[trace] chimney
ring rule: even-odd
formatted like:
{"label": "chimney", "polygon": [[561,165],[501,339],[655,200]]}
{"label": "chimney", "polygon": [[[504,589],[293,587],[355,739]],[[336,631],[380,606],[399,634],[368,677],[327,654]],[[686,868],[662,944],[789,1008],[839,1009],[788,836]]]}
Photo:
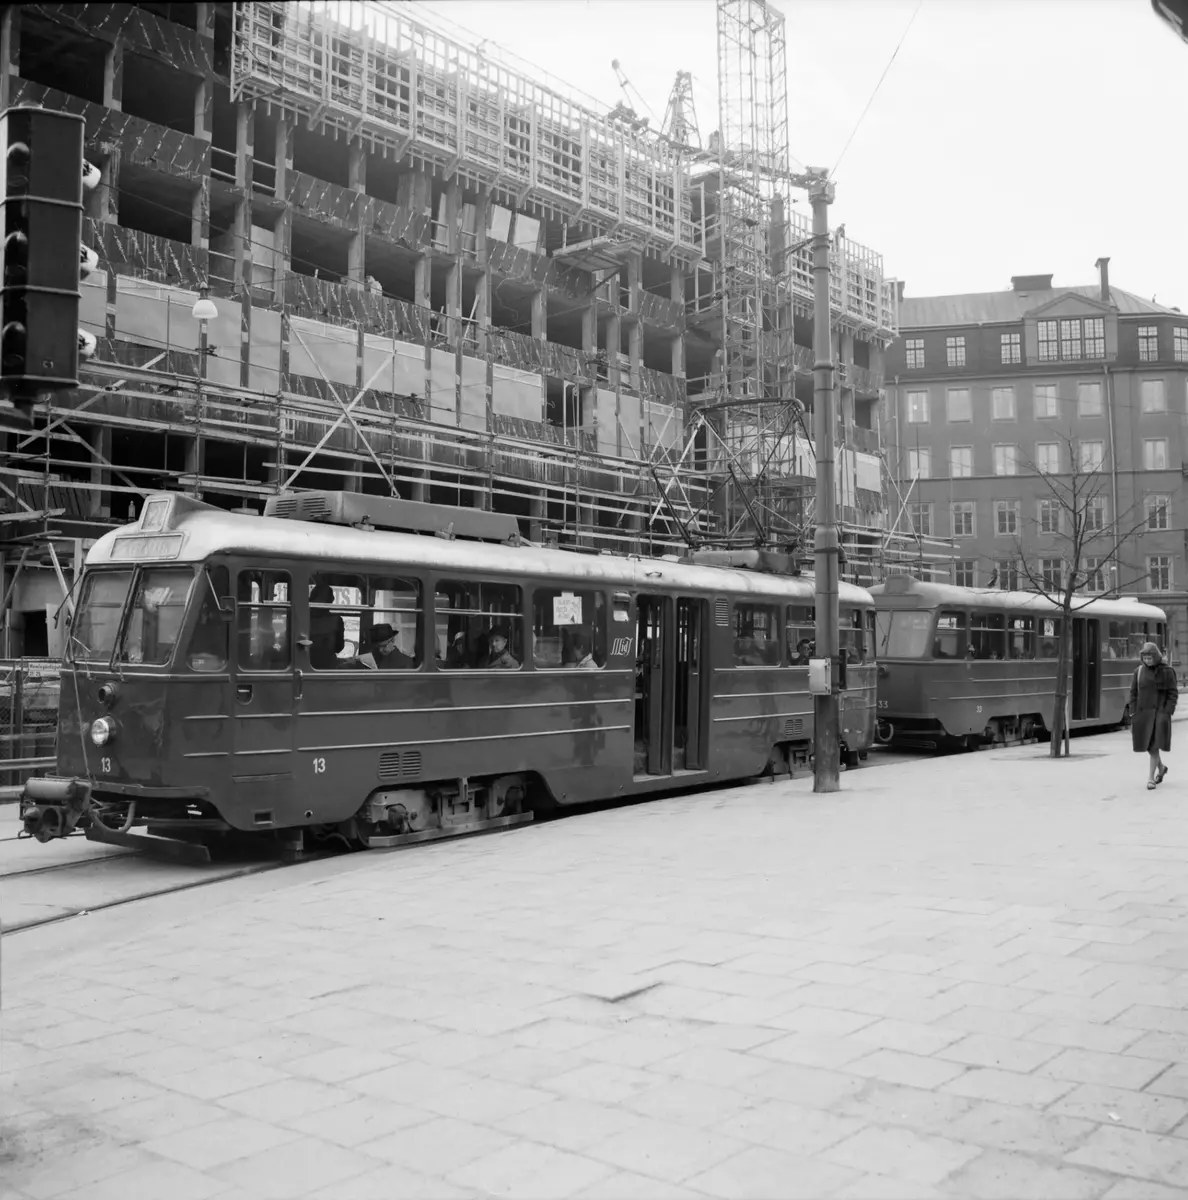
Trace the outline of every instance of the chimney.
{"label": "chimney", "polygon": [[1100,299],[1107,304],[1111,302],[1111,295],[1110,291],[1108,265],[1110,260],[1109,257],[1099,257],[1096,261],[1095,265],[1099,268],[1100,278]]}
{"label": "chimney", "polygon": [[896,280],[897,298],[901,304],[904,298],[905,282],[904,280]]}
{"label": "chimney", "polygon": [[1053,277],[1051,273],[1046,275],[1021,275],[1011,277],[1012,290],[1019,292],[1025,292],[1051,290]]}

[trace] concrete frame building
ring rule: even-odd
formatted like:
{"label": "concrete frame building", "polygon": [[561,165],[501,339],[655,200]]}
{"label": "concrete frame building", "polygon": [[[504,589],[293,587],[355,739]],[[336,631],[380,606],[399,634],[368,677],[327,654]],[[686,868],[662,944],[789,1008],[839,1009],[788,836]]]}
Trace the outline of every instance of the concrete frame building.
{"label": "concrete frame building", "polygon": [[948,558],[919,556],[923,574],[973,586],[1029,586],[1020,551],[1038,579],[1063,569],[1069,547],[1068,512],[1055,514],[1042,472],[1067,479],[1101,464],[1102,493],[1089,520],[1101,523],[1102,535],[1085,546],[1090,568],[1103,563],[1084,591],[1138,596],[1166,609],[1175,659],[1188,655],[1188,513],[1183,484],[1188,456],[1188,315],[1110,285],[1107,258],[1101,258],[1096,285],[1055,287],[1051,275],[1015,276],[1009,291],[934,297],[900,297],[901,337],[888,352],[889,401],[883,412],[888,461],[904,501],[892,518],[902,530],[948,541]]}
{"label": "concrete frame building", "polygon": [[[259,511],[265,497],[290,488],[345,488],[511,512],[533,540],[655,554],[679,548],[690,529],[703,541],[740,534],[738,482],[799,498],[801,515],[811,521],[812,449],[804,423],[765,424],[745,403],[788,411],[792,395],[812,408],[812,281],[806,217],[768,202],[747,253],[771,267],[756,309],[724,280],[722,217],[720,198],[749,152],[717,143],[711,153],[648,130],[619,111],[603,114],[424,24],[400,5],[333,3],[9,4],[0,15],[0,103],[63,109],[85,117],[88,156],[103,172],[84,221],[84,240],[99,253],[101,270],[83,283],[82,322],[100,341],[78,389],[41,408],[31,433],[0,433],[0,582],[8,600],[0,656],[58,651],[51,619],[90,538],[133,514],[146,490],[183,489],[224,507]],[[833,247],[842,516],[867,579],[875,568],[885,501],[875,409],[882,393],[882,351],[896,334],[896,293],[874,251],[840,237]],[[719,44],[725,21],[738,54],[721,87],[743,94],[755,60],[754,22],[782,31],[783,17],[760,0],[719,0]],[[747,355],[785,365],[770,394],[751,396],[726,368]],[[190,312],[205,288],[218,316],[198,322]]]}

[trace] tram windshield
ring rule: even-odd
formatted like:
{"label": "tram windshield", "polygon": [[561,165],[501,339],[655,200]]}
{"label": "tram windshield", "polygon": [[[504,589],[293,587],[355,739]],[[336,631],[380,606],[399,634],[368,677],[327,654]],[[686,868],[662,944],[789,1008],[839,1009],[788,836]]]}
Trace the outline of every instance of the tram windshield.
{"label": "tram windshield", "polygon": [[930,634],[934,614],[930,611],[879,611],[877,615],[878,641],[876,658],[919,658],[928,656]]}
{"label": "tram windshield", "polygon": [[192,568],[145,569],[140,573],[130,608],[119,656],[119,662],[146,665],[163,665],[169,662],[182,629],[186,604],[194,576]]}
{"label": "tram windshield", "polygon": [[68,656],[71,661],[109,661],[114,650],[123,611],[132,580],[133,570],[96,571],[89,574],[84,583],[77,610],[72,621],[68,639]]}

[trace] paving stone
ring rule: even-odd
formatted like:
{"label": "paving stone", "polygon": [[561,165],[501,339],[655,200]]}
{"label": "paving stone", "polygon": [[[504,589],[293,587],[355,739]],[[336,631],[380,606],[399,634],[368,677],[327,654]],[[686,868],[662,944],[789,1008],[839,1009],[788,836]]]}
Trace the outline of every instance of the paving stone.
{"label": "paving stone", "polygon": [[500,1118],[528,1110],[550,1101],[553,1097],[549,1091],[525,1087],[505,1081],[475,1078],[445,1089],[437,1090],[421,1099],[420,1105],[445,1117],[452,1117],[465,1121],[488,1124]]}
{"label": "paving stone", "polygon": [[285,1119],[279,1123],[298,1132],[314,1136],[347,1148],[358,1147],[389,1134],[439,1119],[435,1113],[375,1097],[360,1097],[332,1107]]}
{"label": "paving stone", "polygon": [[222,1119],[144,1142],[142,1149],[201,1171],[292,1141],[299,1136],[296,1131],[248,1117],[228,1116]]}
{"label": "paving stone", "polygon": [[813,1107],[828,1108],[844,1097],[856,1095],[867,1082],[861,1077],[840,1072],[793,1064],[778,1064],[760,1074],[740,1082],[739,1089],[748,1095],[805,1104]]}
{"label": "paving stone", "polygon": [[947,1194],[932,1188],[879,1174],[865,1174],[829,1194],[833,1200],[938,1200]]}
{"label": "paving stone", "polygon": [[1152,1181],[1173,1187],[1188,1188],[1188,1141],[1117,1127],[1100,1127],[1084,1143],[1064,1157],[1067,1162],[1114,1173]]}
{"label": "paving stone", "polygon": [[1188,1034],[1188,1010],[1181,1008],[1170,1008],[1146,1004],[1137,1004],[1129,1007],[1114,1018],[1112,1024],[1121,1027],[1170,1033]]}
{"label": "paving stone", "polygon": [[607,1030],[603,1027],[560,1018],[547,1018],[516,1029],[510,1035],[512,1041],[521,1045],[554,1050],[570,1050],[607,1036]]}
{"label": "paving stone", "polygon": [[1013,1012],[974,1005],[961,1007],[938,1018],[935,1024],[941,1028],[958,1030],[967,1034],[978,1034],[1007,1038],[1025,1038],[1034,1029],[1045,1023],[1045,1018],[1038,1014]]}
{"label": "paving stone", "polygon": [[727,1087],[685,1079],[676,1079],[664,1082],[628,1098],[623,1102],[626,1108],[646,1116],[694,1127],[718,1128],[725,1119],[751,1103],[750,1098]]}
{"label": "paving stone", "polygon": [[850,1074],[864,1076],[895,1084],[926,1089],[932,1089],[961,1076],[967,1068],[960,1064],[894,1050],[877,1050],[847,1065],[846,1069]]}
{"label": "paving stone", "polygon": [[632,1172],[617,1171],[613,1174],[584,1190],[574,1194],[574,1200],[704,1200],[705,1193],[661,1181]]}
{"label": "paving stone", "polygon": [[573,1195],[612,1175],[613,1168],[602,1162],[548,1146],[526,1141],[519,1141],[449,1172],[448,1181],[480,1192],[485,1195],[514,1197],[518,1200],[552,1200]]}
{"label": "paving stone", "polygon": [[912,1183],[930,1186],[937,1184],[982,1152],[980,1148],[945,1138],[922,1134],[909,1129],[889,1129],[867,1128],[838,1144],[823,1151],[821,1157],[863,1173],[876,1164],[880,1173]]}
{"label": "paving stone", "polygon": [[687,1183],[695,1176],[747,1148],[747,1144],[741,1140],[701,1130],[694,1135],[687,1126],[642,1117],[626,1129],[588,1147],[585,1152],[588,1156],[624,1169],[671,1183]]}
{"label": "paving stone", "polygon": [[60,1200],[76,1197],[80,1200],[138,1200],[161,1197],[170,1200],[207,1200],[227,1190],[226,1185],[213,1176],[196,1171],[180,1163],[149,1159],[145,1155],[135,1168],[89,1185],[78,1191],[60,1194]]}
{"label": "paving stone", "polygon": [[1049,1111],[1083,1118],[1105,1126],[1118,1125],[1153,1133],[1169,1133],[1188,1117],[1188,1103],[1177,1099],[1148,1092],[1098,1085],[1082,1085],[1052,1105]]}
{"label": "paving stone", "polygon": [[530,1138],[538,1142],[561,1149],[580,1152],[597,1142],[602,1141],[631,1127],[636,1118],[635,1112],[625,1107],[615,1107],[574,1098],[559,1098],[510,1116],[499,1118],[494,1124],[495,1129],[517,1137]]}
{"label": "paving stone", "polygon": [[825,1068],[843,1068],[846,1064],[871,1053],[872,1043],[859,1041],[855,1038],[846,1039],[803,1033],[794,1033],[778,1037],[757,1047],[750,1052],[752,1057],[777,1062],[785,1062]]}
{"label": "paving stone", "polygon": [[1021,1074],[990,1068],[974,1068],[943,1086],[941,1090],[960,1096],[1009,1104],[1030,1105],[1042,1109],[1072,1090],[1076,1082],[1027,1074]]}
{"label": "paving stone", "polygon": [[768,1023],[778,1028],[801,1033],[840,1037],[874,1023],[875,1017],[869,1014],[804,1005],[772,1019]]}
{"label": "paving stone", "polygon": [[771,1100],[741,1109],[723,1120],[718,1127],[719,1132],[751,1143],[760,1144],[799,1157],[808,1157],[851,1136],[864,1127],[865,1121],[782,1101]]}
{"label": "paving stone", "polygon": [[1113,1185],[1103,1196],[1103,1200],[1183,1200],[1184,1194],[1183,1189],[1169,1187],[1146,1180],[1132,1179],[1122,1179]]}
{"label": "paving stone", "polygon": [[426,1122],[404,1127],[359,1145],[358,1149],[375,1163],[386,1162],[416,1173],[441,1177],[451,1170],[514,1144],[512,1137],[495,1129],[451,1118],[439,1117]]}
{"label": "paving stone", "polygon": [[1188,1066],[1182,1065],[1175,1065],[1159,1074],[1156,1078],[1146,1085],[1144,1090],[1150,1093],[1180,1098],[1188,1101]]}
{"label": "paving stone", "polygon": [[760,1057],[714,1047],[695,1047],[681,1052],[653,1063],[650,1068],[654,1073],[704,1082],[725,1087],[737,1086],[740,1082],[769,1069],[770,1063]]}
{"label": "paving stone", "polygon": [[1137,1090],[1142,1088],[1164,1072],[1169,1065],[1168,1061],[1136,1057],[1129,1054],[1107,1054],[1082,1050],[1066,1050],[1039,1068],[1039,1073],[1058,1079],[1066,1079],[1081,1083],[1110,1085]]}
{"label": "paving stone", "polygon": [[616,1104],[655,1085],[659,1076],[641,1070],[616,1064],[586,1063],[560,1075],[540,1081],[540,1089],[564,1096],[599,1103]]}
{"label": "paving stone", "polygon": [[978,1034],[973,1034],[937,1052],[937,1057],[971,1066],[992,1067],[1026,1074],[1061,1054],[1060,1048],[1028,1041]]}
{"label": "paving stone", "polygon": [[1026,1036],[1030,1041],[1107,1053],[1119,1053],[1125,1050],[1142,1036],[1142,1031],[1115,1024],[1072,1020],[1065,1021],[1055,1020],[1040,1025],[1029,1031]]}
{"label": "paving stone", "polygon": [[849,1036],[846,1043],[852,1046],[866,1043],[886,1049],[928,1056],[961,1039],[962,1033],[958,1030],[902,1020],[883,1019],[856,1031]]}
{"label": "paving stone", "polygon": [[840,1166],[817,1160],[799,1158],[764,1146],[750,1146],[739,1153],[690,1179],[687,1185],[698,1193],[729,1200],[755,1200],[760,1197],[776,1200],[816,1200],[855,1178],[857,1172]]}
{"label": "paving stone", "polygon": [[205,1178],[224,1180],[226,1184],[241,1187],[263,1200],[283,1200],[333,1185],[343,1185],[352,1178],[365,1174],[382,1165],[381,1161],[355,1150],[347,1149],[313,1137],[300,1137],[293,1141],[234,1161],[213,1169]]}
{"label": "paving stone", "polygon": [[1066,1116],[1059,1101],[1045,1112],[1038,1112],[1026,1107],[982,1101],[953,1120],[947,1131],[956,1140],[1007,1151],[1015,1151],[1049,1157],[1058,1157],[1084,1141],[1097,1126],[1096,1118],[1080,1119],[1075,1111]]}
{"label": "paving stone", "polygon": [[[308,1195],[308,1200],[465,1200],[478,1196],[477,1192],[457,1186],[442,1179],[409,1171],[395,1165],[388,1165],[341,1182],[337,1182]],[[214,1200],[225,1200],[225,1193],[220,1193]],[[249,1200],[249,1194],[245,1193],[244,1200]]]}
{"label": "paving stone", "polygon": [[831,1106],[835,1113],[870,1124],[909,1128],[926,1133],[944,1134],[956,1119],[973,1108],[975,1101],[940,1091],[929,1091],[913,1087],[875,1082],[867,1084],[859,1093],[842,1098]]}
{"label": "paving stone", "polygon": [[354,1098],[352,1093],[338,1087],[306,1079],[291,1078],[282,1082],[268,1084],[220,1098],[221,1107],[250,1116],[262,1121],[281,1122],[326,1109]]}
{"label": "paving stone", "polygon": [[950,1195],[987,1200],[1051,1200],[1056,1196],[1061,1200],[1097,1200],[1115,1181],[1113,1176],[1066,1166],[1060,1167],[1036,1158],[995,1150],[988,1150],[953,1174],[945,1183],[945,1191]]}

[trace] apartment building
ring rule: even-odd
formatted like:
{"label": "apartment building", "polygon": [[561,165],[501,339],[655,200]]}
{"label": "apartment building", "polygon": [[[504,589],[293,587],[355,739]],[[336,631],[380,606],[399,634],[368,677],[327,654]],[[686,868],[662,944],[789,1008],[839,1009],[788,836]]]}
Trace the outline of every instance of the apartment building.
{"label": "apartment building", "polygon": [[[967,586],[1028,587],[1057,584],[1072,549],[1071,517],[1081,507],[1091,535],[1085,545],[1086,593],[1136,595],[1167,610],[1177,660],[1188,654],[1188,512],[1183,489],[1188,372],[1188,315],[1109,284],[1108,258],[1101,258],[1096,285],[1054,287],[1052,275],[1015,275],[1008,291],[927,297],[900,296],[901,338],[887,351],[888,399],[883,415],[888,461],[904,502],[896,517],[905,530],[948,541],[950,559],[923,566],[924,573]],[[1079,507],[1059,498],[1073,483],[1094,493],[1091,503]]]}

